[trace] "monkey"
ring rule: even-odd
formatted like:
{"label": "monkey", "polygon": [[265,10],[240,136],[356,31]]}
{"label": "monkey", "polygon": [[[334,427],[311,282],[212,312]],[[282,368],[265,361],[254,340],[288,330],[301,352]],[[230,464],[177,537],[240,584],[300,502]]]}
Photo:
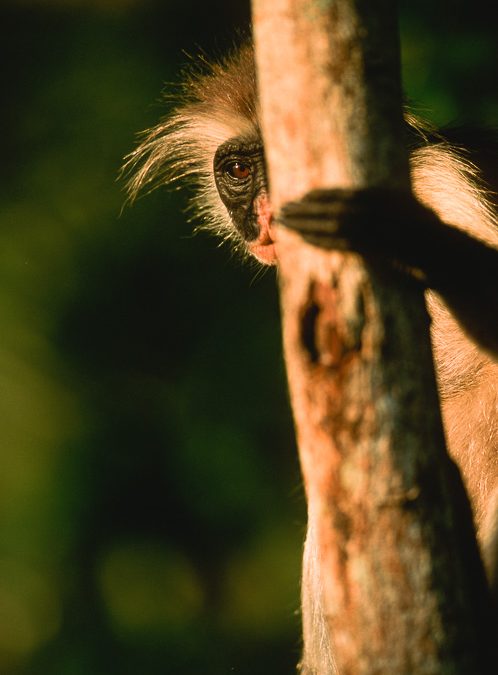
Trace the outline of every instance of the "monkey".
{"label": "monkey", "polygon": [[[498,250],[497,199],[489,176],[477,167],[475,159],[480,152],[491,165],[498,149],[497,139],[455,131],[440,131],[406,111],[405,122],[413,193],[420,204],[438,216],[422,228],[404,231],[405,243],[395,240],[393,229],[375,231],[377,241],[368,243],[361,231],[350,247],[360,252],[371,245],[382,259],[402,264],[407,274],[413,273],[427,286],[426,299],[431,321],[431,335],[444,430],[449,452],[460,468],[471,504],[481,553],[492,589],[498,589],[498,304],[495,296],[498,285]],[[144,134],[137,148],[126,158],[124,169],[129,174],[127,187],[130,200],[165,183],[190,179],[197,187],[191,204],[204,227],[232,246],[243,258],[278,267],[278,244],[274,230],[275,218],[269,193],[259,115],[253,47],[247,43],[228,57],[188,74],[177,105],[173,112]],[[320,572],[314,542],[314,521],[310,510],[304,555],[302,590],[303,653],[300,669],[304,675],[334,673],[334,663],[320,600]]]}

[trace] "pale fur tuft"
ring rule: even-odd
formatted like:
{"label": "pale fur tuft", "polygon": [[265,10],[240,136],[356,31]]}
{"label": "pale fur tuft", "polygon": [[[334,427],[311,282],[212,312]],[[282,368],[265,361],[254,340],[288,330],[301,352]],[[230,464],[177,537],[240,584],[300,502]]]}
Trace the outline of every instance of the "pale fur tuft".
{"label": "pale fur tuft", "polygon": [[496,216],[487,196],[477,167],[463,155],[464,151],[458,149],[442,140],[433,144],[424,146],[414,151],[410,159],[413,189],[418,199],[436,212],[443,221],[458,228],[495,247],[498,245],[498,229],[496,225]]}
{"label": "pale fur tuft", "polygon": [[179,98],[180,102],[169,116],[161,120],[158,125],[142,134],[141,142],[135,150],[125,158],[124,174],[129,177],[127,184],[128,200],[133,202],[139,193],[151,191],[164,184],[172,184],[187,177],[195,186],[195,195],[192,200],[193,210],[201,222],[201,227],[211,231],[225,241],[230,240],[234,247],[245,253],[245,246],[240,236],[232,225],[226,209],[218,197],[213,172],[213,159],[217,148],[230,138],[242,135],[251,137],[259,134],[257,110],[255,72],[252,47],[246,46],[233,55],[217,63],[209,63],[202,59],[197,71],[190,72],[181,90]]}

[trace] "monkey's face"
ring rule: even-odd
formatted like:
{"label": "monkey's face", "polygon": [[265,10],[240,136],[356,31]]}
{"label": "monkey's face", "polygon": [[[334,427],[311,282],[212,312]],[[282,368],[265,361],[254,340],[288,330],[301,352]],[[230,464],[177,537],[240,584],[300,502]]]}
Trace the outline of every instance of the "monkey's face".
{"label": "monkey's face", "polygon": [[274,264],[276,260],[274,240],[272,234],[272,213],[268,195],[267,182],[263,148],[261,140],[235,137],[222,144],[216,151],[213,166],[215,181],[220,197],[228,212],[233,225],[246,244],[248,251],[261,262],[265,264]]}

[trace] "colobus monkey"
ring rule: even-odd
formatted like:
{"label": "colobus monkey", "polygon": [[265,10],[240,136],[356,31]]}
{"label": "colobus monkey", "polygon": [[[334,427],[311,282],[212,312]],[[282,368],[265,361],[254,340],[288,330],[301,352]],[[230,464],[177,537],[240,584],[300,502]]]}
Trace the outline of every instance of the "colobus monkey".
{"label": "colobus monkey", "polygon": [[[448,227],[439,223],[411,234],[418,260],[409,260],[411,245],[393,242],[380,225],[375,250],[412,269],[434,290],[426,293],[432,320],[432,337],[445,431],[449,450],[461,469],[471,500],[480,547],[492,586],[498,586],[498,366],[498,232],[495,195],[485,184],[482,173],[473,162],[473,151],[492,161],[498,148],[498,143],[471,133],[459,140],[456,132],[440,133],[408,114],[406,123],[413,189],[418,201],[433,210]],[[253,47],[246,45],[227,60],[209,65],[207,72],[190,74],[183,88],[181,102],[171,115],[144,135],[142,142],[128,158],[126,168],[132,171],[128,185],[130,197],[176,179],[193,179],[198,188],[193,202],[205,226],[231,245],[244,256],[254,258],[264,264],[276,264],[277,250],[271,225],[274,217],[268,193],[263,146],[259,122]],[[305,627],[302,673],[326,675],[334,672],[319,602],[319,572],[313,551],[306,550],[303,577],[303,623]],[[447,305],[459,321],[448,311]]]}

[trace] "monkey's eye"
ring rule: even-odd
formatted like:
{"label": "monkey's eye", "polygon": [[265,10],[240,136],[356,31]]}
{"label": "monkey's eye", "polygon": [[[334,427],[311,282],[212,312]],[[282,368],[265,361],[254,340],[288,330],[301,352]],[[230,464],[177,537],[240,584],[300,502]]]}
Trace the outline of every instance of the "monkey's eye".
{"label": "monkey's eye", "polygon": [[239,161],[232,161],[225,166],[225,173],[229,175],[232,179],[239,180],[243,180],[247,178],[251,175],[252,170],[250,164]]}

